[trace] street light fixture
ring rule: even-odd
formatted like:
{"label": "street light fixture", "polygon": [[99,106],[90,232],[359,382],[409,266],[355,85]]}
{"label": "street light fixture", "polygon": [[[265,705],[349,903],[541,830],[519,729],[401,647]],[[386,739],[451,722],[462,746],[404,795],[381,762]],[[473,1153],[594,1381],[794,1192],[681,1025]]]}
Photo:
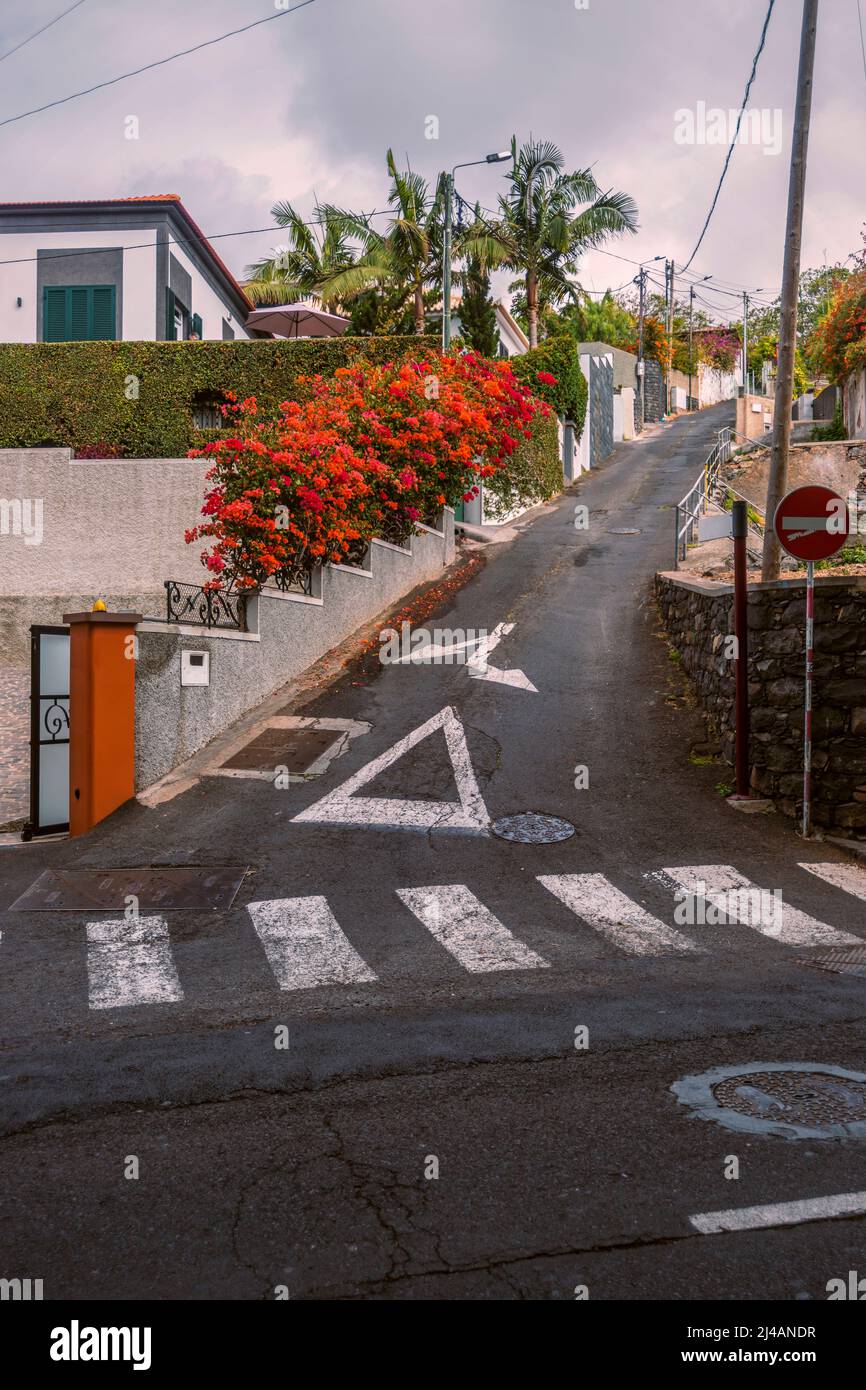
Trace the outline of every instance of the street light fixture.
{"label": "street light fixture", "polygon": [[443,351],[447,351],[451,341],[451,253],[452,231],[452,206],[454,191],[454,177],[457,169],[476,166],[482,164],[492,164],[505,161],[511,158],[511,151],[501,151],[488,154],[482,159],[456,164],[450,173],[446,173],[443,264],[442,321],[442,339]]}

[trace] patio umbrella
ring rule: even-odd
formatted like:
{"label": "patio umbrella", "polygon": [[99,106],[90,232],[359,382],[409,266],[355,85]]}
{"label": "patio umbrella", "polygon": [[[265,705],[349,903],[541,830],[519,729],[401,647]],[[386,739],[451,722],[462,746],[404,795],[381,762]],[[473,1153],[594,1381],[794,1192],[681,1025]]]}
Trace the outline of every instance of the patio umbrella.
{"label": "patio umbrella", "polygon": [[246,321],[246,327],[268,331],[285,338],[336,336],[345,332],[351,322],[348,318],[325,312],[303,302],[286,305],[260,308],[250,312]]}

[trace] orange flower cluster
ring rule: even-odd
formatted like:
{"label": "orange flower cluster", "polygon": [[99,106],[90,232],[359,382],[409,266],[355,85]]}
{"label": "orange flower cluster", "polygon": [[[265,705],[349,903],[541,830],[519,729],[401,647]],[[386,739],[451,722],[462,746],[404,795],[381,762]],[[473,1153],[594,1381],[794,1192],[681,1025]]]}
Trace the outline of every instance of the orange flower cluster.
{"label": "orange flower cluster", "polygon": [[381,366],[360,362],[327,378],[300,379],[307,397],[301,402],[284,402],[274,416],[262,418],[254,398],[226,408],[237,419],[237,434],[209,444],[201,453],[213,458],[203,513],[205,520],[186,534],[188,543],[204,538],[214,543],[201,557],[211,573],[207,586],[256,590],[276,575],[291,579],[309,572],[319,561],[358,563],[372,535],[403,545],[420,521],[433,523],[442,507],[474,496],[480,479],[506,466],[521,437],[530,435],[533,416],[549,409],[518,382],[505,362],[494,364],[469,354],[451,357],[432,351],[415,360]]}

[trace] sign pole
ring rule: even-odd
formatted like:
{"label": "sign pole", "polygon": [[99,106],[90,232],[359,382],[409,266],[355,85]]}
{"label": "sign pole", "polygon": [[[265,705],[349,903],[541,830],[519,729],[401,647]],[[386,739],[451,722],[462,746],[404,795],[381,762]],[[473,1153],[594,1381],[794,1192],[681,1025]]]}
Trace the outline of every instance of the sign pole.
{"label": "sign pole", "polygon": [[814,561],[808,560],[807,565],[806,598],[806,652],[805,687],[804,763],[803,806],[802,834],[805,839],[811,836],[811,781],[812,735],[813,679],[814,663]]}
{"label": "sign pole", "polygon": [[738,797],[749,797],[749,734],[748,667],[747,588],[747,556],[746,552],[748,520],[746,501],[736,500],[732,508],[732,531],[734,547],[734,629],[736,645],[735,670],[735,746],[736,792]]}

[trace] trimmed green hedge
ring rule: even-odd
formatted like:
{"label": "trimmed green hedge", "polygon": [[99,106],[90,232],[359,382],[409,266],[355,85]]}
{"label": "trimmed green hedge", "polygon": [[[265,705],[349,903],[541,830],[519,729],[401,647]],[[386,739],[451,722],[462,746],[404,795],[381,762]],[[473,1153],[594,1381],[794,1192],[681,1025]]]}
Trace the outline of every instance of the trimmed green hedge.
{"label": "trimmed green hedge", "polygon": [[[578,437],[582,434],[587,405],[588,391],[587,383],[580,366],[579,355],[575,341],[569,334],[562,334],[549,339],[522,355],[509,359],[509,364],[517,377],[536,395],[543,399],[560,415],[572,420],[577,428]],[[538,372],[547,372],[556,378],[556,386],[537,381]]]}
{"label": "trimmed green hedge", "polygon": [[562,461],[559,452],[558,423],[555,415],[543,416],[539,413],[533,422],[531,439],[521,439],[506,469],[484,480],[485,511],[495,520],[501,520],[519,507],[531,506],[546,500],[563,489]]}
{"label": "trimmed green hedge", "polygon": [[239,400],[254,394],[263,406],[299,397],[297,376],[328,375],[358,357],[384,363],[419,349],[417,336],[387,337],[346,337],[300,341],[240,340],[229,342],[91,342],[48,344],[0,344],[0,448],[68,447],[76,451],[99,444],[113,446],[126,458],[178,458],[215,436],[215,431],[197,431],[192,420],[196,399],[233,391]]}

